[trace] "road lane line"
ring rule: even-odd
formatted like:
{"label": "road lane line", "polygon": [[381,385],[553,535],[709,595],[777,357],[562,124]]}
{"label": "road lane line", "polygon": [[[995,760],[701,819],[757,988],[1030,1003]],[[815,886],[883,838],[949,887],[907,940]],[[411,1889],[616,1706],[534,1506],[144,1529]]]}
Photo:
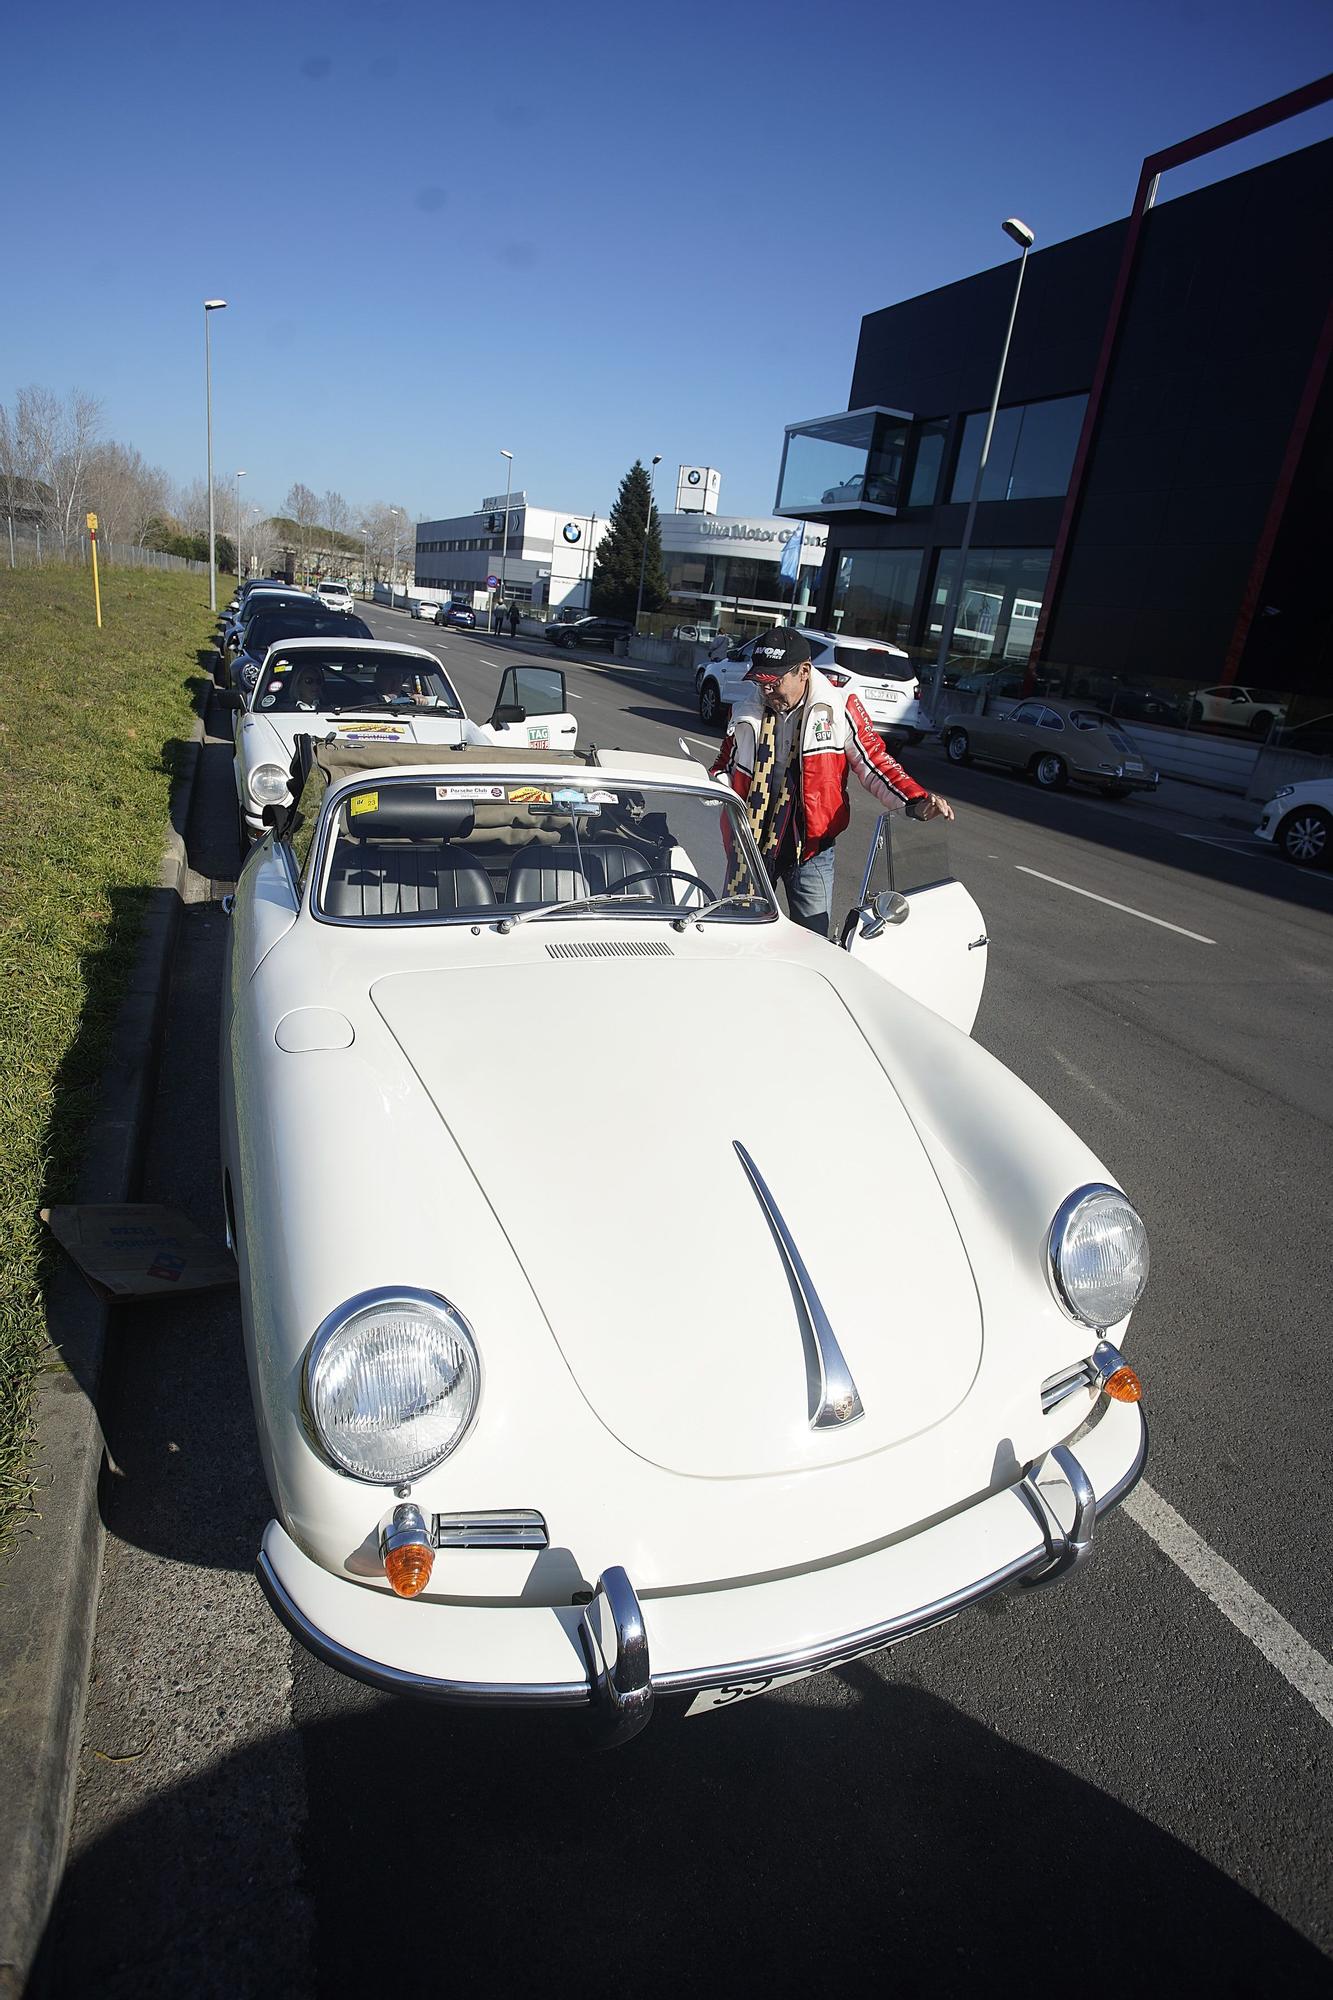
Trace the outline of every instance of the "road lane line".
{"label": "road lane line", "polygon": [[1325,1722],[1333,1726],[1333,1666],[1183,1520],[1181,1516],[1146,1482],[1141,1482],[1123,1503],[1124,1510],[1162,1551],[1315,1710]]}
{"label": "road lane line", "polygon": [[1185,936],[1206,945],[1215,945],[1217,941],[1136,909],[1028,867],[1015,863],[1017,871],[1036,878],[1145,921]]}

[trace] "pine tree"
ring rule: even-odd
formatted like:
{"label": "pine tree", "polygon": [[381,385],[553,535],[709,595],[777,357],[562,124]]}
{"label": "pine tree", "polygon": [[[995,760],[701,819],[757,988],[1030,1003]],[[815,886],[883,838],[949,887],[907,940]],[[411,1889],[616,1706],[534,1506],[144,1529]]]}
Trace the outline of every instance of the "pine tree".
{"label": "pine tree", "polygon": [[[647,470],[637,458],[621,483],[618,497],[610,512],[607,531],[599,545],[592,577],[591,610],[600,615],[633,620],[638,602],[640,570],[643,563],[643,611],[660,610],[667,600],[667,586],[662,557],[660,522]],[[644,560],[645,522],[648,528],[646,564]]]}

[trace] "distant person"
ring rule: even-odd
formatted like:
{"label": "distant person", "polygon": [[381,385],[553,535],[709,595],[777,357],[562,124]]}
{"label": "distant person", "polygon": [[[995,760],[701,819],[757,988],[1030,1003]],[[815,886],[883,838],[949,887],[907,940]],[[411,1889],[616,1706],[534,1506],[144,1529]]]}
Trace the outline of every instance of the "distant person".
{"label": "distant person", "polygon": [[516,601],[511,603],[508,613],[509,628],[511,639],[516,639],[520,620],[520,613]]}

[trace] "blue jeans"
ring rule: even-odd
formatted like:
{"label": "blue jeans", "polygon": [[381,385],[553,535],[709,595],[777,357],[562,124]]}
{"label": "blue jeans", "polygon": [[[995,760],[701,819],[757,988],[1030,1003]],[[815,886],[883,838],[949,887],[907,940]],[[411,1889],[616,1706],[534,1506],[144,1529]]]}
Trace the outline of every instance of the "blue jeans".
{"label": "blue jeans", "polygon": [[780,878],[786,893],[790,917],[799,925],[827,938],[830,932],[834,886],[835,850],[831,845],[820,853],[784,870]]}

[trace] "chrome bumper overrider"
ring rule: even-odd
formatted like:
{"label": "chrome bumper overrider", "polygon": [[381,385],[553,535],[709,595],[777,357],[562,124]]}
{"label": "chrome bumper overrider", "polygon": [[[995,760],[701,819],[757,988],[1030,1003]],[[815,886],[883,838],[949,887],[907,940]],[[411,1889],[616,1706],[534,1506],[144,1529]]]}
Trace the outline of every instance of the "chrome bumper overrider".
{"label": "chrome bumper overrider", "polygon": [[[1097,1520],[1133,1490],[1146,1461],[1147,1431],[1139,1405],[1127,1406],[1140,1423],[1132,1459],[1099,1496],[1075,1448],[1061,1444],[1027,1467],[1014,1485],[968,1512],[1018,1499],[1031,1516],[1039,1535],[987,1573],[963,1581],[939,1596],[809,1646],[750,1658],[726,1658],[702,1665],[653,1667],[649,1637],[655,1614],[665,1618],[673,1599],[649,1599],[646,1613],[624,1568],[604,1569],[590,1604],[548,1609],[546,1626],[520,1628],[542,1642],[530,1664],[538,1669],[530,1681],[490,1674],[454,1679],[435,1673],[432,1658],[396,1665],[369,1656],[327,1630],[316,1605],[300,1603],[280,1570],[298,1573],[310,1586],[299,1594],[342,1609],[349,1588],[359,1602],[414,1620],[432,1608],[425,1600],[406,1603],[333,1577],[303,1556],[276,1522],[270,1524],[257,1564],[259,1579],[277,1616],[308,1650],[338,1670],[370,1685],[458,1704],[591,1708],[597,1739],[608,1744],[627,1741],[649,1722],[657,1694],[678,1695],[779,1675],[827,1670],[911,1636],[1006,1588],[1047,1586],[1083,1563],[1091,1553]],[[485,1622],[488,1642],[500,1621],[537,1614],[468,1607],[462,1617]],[[477,1625],[471,1621],[459,1636],[473,1660],[489,1658],[487,1648],[476,1645]],[[1068,1490],[1067,1526],[1048,1496],[1052,1484]]]}

